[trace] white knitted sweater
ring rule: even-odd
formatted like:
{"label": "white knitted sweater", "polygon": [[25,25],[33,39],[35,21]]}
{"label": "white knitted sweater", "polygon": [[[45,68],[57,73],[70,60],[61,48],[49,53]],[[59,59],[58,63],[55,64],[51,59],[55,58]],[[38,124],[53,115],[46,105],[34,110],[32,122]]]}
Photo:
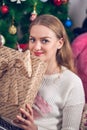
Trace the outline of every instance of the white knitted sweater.
{"label": "white knitted sweater", "polygon": [[81,80],[79,77],[69,70],[65,68],[63,68],[63,72],[60,74],[45,75],[42,82],[40,89],[35,100],[35,102],[33,106],[35,119],[35,122],[38,126],[38,130],[79,130],[80,123],[81,119],[82,112],[85,101],[83,87]]}

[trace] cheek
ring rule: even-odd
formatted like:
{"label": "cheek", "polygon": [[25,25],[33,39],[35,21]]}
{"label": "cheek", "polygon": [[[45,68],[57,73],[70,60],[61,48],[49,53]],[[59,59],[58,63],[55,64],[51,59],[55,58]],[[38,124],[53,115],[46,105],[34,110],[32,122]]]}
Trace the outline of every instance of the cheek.
{"label": "cheek", "polygon": [[34,48],[33,47],[29,42],[29,49],[30,51]]}
{"label": "cheek", "polygon": [[51,55],[56,55],[57,49],[57,47],[55,46],[53,46],[49,48],[48,53],[51,57]]}

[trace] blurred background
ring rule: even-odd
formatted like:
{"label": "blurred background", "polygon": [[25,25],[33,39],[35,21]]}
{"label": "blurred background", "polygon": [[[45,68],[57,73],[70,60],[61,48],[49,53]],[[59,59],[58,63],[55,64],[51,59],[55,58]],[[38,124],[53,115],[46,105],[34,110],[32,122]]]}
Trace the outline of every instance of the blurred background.
{"label": "blurred background", "polygon": [[[87,22],[84,23],[84,19],[85,20],[87,16],[87,0],[0,0],[0,43],[11,48],[18,49],[26,50],[28,46],[28,39],[29,35],[28,31],[29,25],[38,15],[45,14],[50,14],[54,15],[59,18],[65,27],[66,30],[69,37],[70,43],[80,34],[87,31],[86,26],[87,26]],[[84,28],[83,26],[83,22],[84,24]]]}

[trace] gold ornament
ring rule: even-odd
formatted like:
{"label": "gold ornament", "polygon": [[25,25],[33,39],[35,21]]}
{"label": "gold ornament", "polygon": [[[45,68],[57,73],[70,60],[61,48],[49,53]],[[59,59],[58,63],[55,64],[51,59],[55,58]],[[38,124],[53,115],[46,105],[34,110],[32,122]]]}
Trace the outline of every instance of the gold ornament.
{"label": "gold ornament", "polygon": [[13,35],[17,33],[17,28],[13,25],[12,24],[9,28],[9,33]]}

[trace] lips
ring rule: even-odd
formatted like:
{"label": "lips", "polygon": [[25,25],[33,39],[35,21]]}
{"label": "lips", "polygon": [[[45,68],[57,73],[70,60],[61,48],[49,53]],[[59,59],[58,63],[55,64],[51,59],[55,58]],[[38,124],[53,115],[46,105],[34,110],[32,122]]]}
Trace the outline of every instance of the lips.
{"label": "lips", "polygon": [[44,53],[42,52],[34,52],[34,55],[36,56],[40,56]]}

